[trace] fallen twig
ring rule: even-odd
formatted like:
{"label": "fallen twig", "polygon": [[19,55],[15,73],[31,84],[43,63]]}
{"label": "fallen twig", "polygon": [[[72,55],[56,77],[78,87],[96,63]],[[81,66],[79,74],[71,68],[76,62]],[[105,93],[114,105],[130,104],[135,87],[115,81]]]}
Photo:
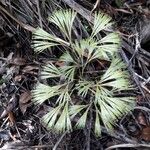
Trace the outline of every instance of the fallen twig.
{"label": "fallen twig", "polygon": [[75,10],[86,19],[90,22],[93,22],[94,18],[91,14],[91,12],[86,9],[82,6],[77,3],[73,0],[61,0],[68,5],[70,7]]}
{"label": "fallen twig", "polygon": [[[135,72],[132,67],[132,65],[129,65],[128,68],[130,73],[131,73],[134,80],[136,84],[140,90],[143,96],[144,98],[145,96],[145,95],[142,88],[141,89],[141,84],[139,80],[135,74]],[[128,65],[129,63],[129,61],[123,50],[121,50],[121,55],[124,60]]]}
{"label": "fallen twig", "polygon": [[2,11],[12,19],[23,28],[29,31],[33,32],[35,29],[35,28],[29,25],[25,24],[18,20],[13,16],[4,8],[1,6],[0,7],[1,12]]}
{"label": "fallen twig", "polygon": [[114,145],[107,148],[104,150],[110,150],[118,148],[150,148],[150,145],[148,144],[117,144],[119,145]]}
{"label": "fallen twig", "polygon": [[57,148],[60,143],[64,137],[68,132],[67,130],[66,133],[65,131],[56,143],[52,150],[57,150]]}
{"label": "fallen twig", "polygon": [[137,142],[136,141],[129,138],[125,136],[125,135],[118,132],[114,132],[112,133],[111,131],[111,133],[107,131],[103,126],[102,128],[102,132],[107,134],[113,138],[115,138],[117,140],[128,143],[137,144]]}

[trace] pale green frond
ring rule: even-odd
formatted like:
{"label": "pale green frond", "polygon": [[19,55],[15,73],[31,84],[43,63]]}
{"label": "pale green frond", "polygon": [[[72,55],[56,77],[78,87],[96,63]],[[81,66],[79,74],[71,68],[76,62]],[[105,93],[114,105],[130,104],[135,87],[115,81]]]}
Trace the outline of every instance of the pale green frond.
{"label": "pale green frond", "polygon": [[[116,120],[117,122],[118,117],[120,117],[121,112],[119,112],[119,110],[115,108],[112,108],[109,102],[109,100],[108,102],[106,98],[108,97],[100,97],[100,98],[97,102],[99,109],[101,118],[105,126],[106,127],[110,130],[114,129],[113,128],[113,125]],[[116,111],[113,111],[114,110]]]}
{"label": "pale green frond", "polygon": [[52,97],[60,94],[60,89],[62,86],[63,85],[51,86],[53,87],[49,86],[39,83],[33,91],[32,89],[32,93],[33,101],[35,104],[41,104],[46,100]]}
{"label": "pale green frond", "polygon": [[75,105],[71,106],[69,110],[69,115],[70,113],[71,118],[73,118],[84,109],[88,107],[88,105]]}
{"label": "pale green frond", "polygon": [[54,126],[57,120],[57,118],[60,114],[62,107],[62,105],[57,106],[56,108],[52,108],[47,114],[43,116],[42,120],[45,125],[46,125],[48,129],[50,129],[54,128]]}
{"label": "pale green frond", "polygon": [[[81,40],[78,42],[77,41],[75,47],[77,51],[77,52],[80,51],[80,52],[83,56],[84,53],[89,53],[90,56],[91,54],[94,50],[96,47],[98,42],[94,39],[83,39]],[[77,49],[81,49],[79,50]]]}
{"label": "pale green frond", "polygon": [[85,43],[84,45],[85,40],[81,40],[80,42],[76,40],[75,41],[74,45],[73,45],[75,50],[78,54],[80,58],[82,58],[84,54],[84,51],[87,46],[85,48]]}
{"label": "pale green frond", "polygon": [[112,24],[111,19],[112,18],[107,15],[103,13],[100,13],[96,12],[94,18],[94,27],[93,25],[91,37],[93,37],[100,32],[100,31],[105,29],[111,26]]}
{"label": "pale green frond", "polygon": [[118,70],[114,70],[116,69],[112,67],[111,68],[110,67],[108,71],[110,72],[108,72],[106,71],[103,75],[101,79],[102,82],[106,82],[105,81],[117,79],[123,77],[127,77],[127,75],[124,70],[123,72],[120,67],[120,71],[118,68]]}
{"label": "pale green frond", "polygon": [[97,84],[96,91],[94,91],[95,99],[95,103],[96,103],[104,97],[104,98],[110,96],[108,97],[112,97],[113,93],[110,89],[109,91],[108,89],[101,86],[98,86]]}
{"label": "pale green frond", "polygon": [[118,90],[116,89],[121,90],[126,90],[133,89],[132,85],[131,84],[128,79],[126,79],[119,77],[121,78],[118,78],[113,81],[109,81],[105,83],[102,83],[101,86],[106,86],[115,88],[114,91],[115,89]]}
{"label": "pale green frond", "polygon": [[131,88],[131,82],[130,84],[128,77],[129,79],[129,75],[127,71],[123,69],[126,67],[124,63],[118,58],[114,58],[112,61],[110,66],[102,76],[100,82],[99,82],[101,86],[107,86],[112,87],[116,89],[122,90],[126,90]]}
{"label": "pale green frond", "polygon": [[114,91],[113,90],[109,90],[105,87],[100,86],[102,85],[97,85],[96,90],[93,94],[95,94],[95,101],[94,99],[95,103],[98,103],[102,98],[104,100],[105,98],[107,102],[107,99],[113,99],[113,96],[116,100],[117,99],[121,101],[124,101],[126,103],[131,103],[129,104],[134,103],[135,99],[134,97],[126,97],[128,96],[122,97],[115,97],[114,95]]}
{"label": "pale green frond", "polygon": [[[107,100],[110,106],[115,109],[114,111],[115,113],[115,110],[119,110],[119,112],[121,112],[123,114],[130,110],[134,107],[135,103],[135,98],[133,97],[108,97]],[[120,113],[120,117],[119,114],[116,115],[119,116],[120,118],[121,114]]]}
{"label": "pale green frond", "polygon": [[76,68],[76,65],[69,66],[65,65],[66,66],[62,66],[60,69],[60,70],[64,76],[65,78],[66,79],[70,81],[73,81],[74,79],[75,72]]}
{"label": "pale green frond", "polygon": [[101,113],[101,117],[103,121],[103,122],[108,129],[112,130],[114,123],[124,114],[130,111],[133,106],[134,101],[130,101],[130,103],[126,103],[128,102],[122,100],[122,99],[115,97],[117,98],[112,97],[114,98],[107,97],[107,98],[101,100],[99,105],[100,105]]}
{"label": "pale green frond", "polygon": [[88,113],[89,109],[89,107],[88,107],[81,117],[79,119],[76,124],[76,127],[79,128],[84,128],[86,123]]}
{"label": "pale green frond", "polygon": [[107,43],[111,43],[120,44],[120,38],[118,34],[119,33],[114,33],[116,32],[112,33],[111,33],[107,35],[100,40],[97,42],[101,44]]}
{"label": "pale green frond", "polygon": [[124,96],[126,97],[111,97],[115,99],[116,99],[116,98],[121,101],[126,102],[128,104],[130,104],[130,106],[128,106],[133,108],[134,107],[136,98],[134,97],[128,96]]}
{"label": "pale green frond", "polygon": [[[116,43],[112,43],[116,40],[112,41],[114,40],[112,39],[111,43],[107,43],[101,44],[100,41],[97,41],[93,39],[84,39],[80,41],[75,41],[74,48],[78,54],[81,59],[83,56],[87,58],[87,62],[89,62],[95,59],[100,59],[109,60],[113,57],[115,52],[117,52],[119,46],[120,45]],[[106,41],[108,39],[107,37]],[[117,43],[117,40],[116,41]]]}
{"label": "pale green frond", "polygon": [[76,51],[80,57],[87,56],[89,58],[90,57],[92,52],[94,52],[95,49],[97,45],[97,41],[93,39],[83,39],[79,41],[76,40],[74,46],[74,47]]}
{"label": "pale green frond", "polygon": [[115,114],[112,112],[112,108],[103,101],[100,102],[101,117],[105,126],[108,130],[112,130],[113,128],[114,123],[116,120],[117,119]]}
{"label": "pale green frond", "polygon": [[59,61],[61,61],[69,63],[70,62],[75,63],[75,62],[71,56],[68,52],[64,53],[59,59]]}
{"label": "pale green frond", "polygon": [[[84,43],[85,47],[84,45],[84,51],[85,49],[84,53],[87,54],[87,58],[88,62],[89,62],[95,59],[100,58],[101,58],[101,53],[99,56],[97,53],[97,41],[93,39],[91,40],[87,39]],[[82,46],[81,48],[83,49]]]}
{"label": "pale green frond", "polygon": [[44,50],[53,46],[56,46],[60,44],[56,43],[52,42],[54,43],[50,42],[44,41],[34,41],[33,43],[33,47],[35,51],[40,53],[41,52]]}
{"label": "pale green frond", "polygon": [[68,46],[71,45],[67,42],[51,34],[50,34],[42,29],[43,28],[37,28],[33,33],[33,38],[32,36],[33,40],[33,46],[35,51],[37,52],[41,52],[46,49],[50,47],[60,45],[64,45]]}
{"label": "pale green frond", "polygon": [[56,102],[56,103],[63,104],[70,101],[71,99],[69,92],[68,86],[64,87],[59,91],[61,92]]}
{"label": "pale green frond", "polygon": [[124,114],[131,110],[132,109],[135,103],[134,98],[132,97],[116,97],[109,95],[112,94],[108,92],[108,96],[106,90],[102,90],[98,88],[97,89],[95,96],[95,104],[99,105],[98,106],[97,109],[99,110],[101,118],[105,126],[110,130],[112,130],[114,123]]}
{"label": "pale green frond", "polygon": [[75,49],[77,52],[80,58],[84,56],[85,57],[87,58],[88,62],[89,62],[95,59],[101,59],[110,60],[109,55],[113,56],[114,52],[114,50],[117,51],[118,46],[114,44],[109,44],[109,48],[108,49],[108,44],[103,45],[99,45],[98,41],[97,41],[93,39],[89,40],[91,39],[86,39],[82,40],[80,42],[76,42],[75,45]]}
{"label": "pale green frond", "polygon": [[99,113],[100,113],[98,109],[96,107],[96,113],[95,124],[95,128],[94,129],[95,135],[99,137],[101,135],[101,131],[100,118]]}
{"label": "pale green frond", "polygon": [[81,48],[82,45],[80,44],[82,40],[80,42],[77,40],[76,39],[73,46],[75,50],[79,56],[81,58],[82,58],[84,53],[84,49]]}
{"label": "pale green frond", "polygon": [[128,77],[128,75],[125,71],[121,70],[124,69],[126,66],[120,58],[114,58],[111,63],[109,67],[103,75],[102,74],[101,81],[106,82],[104,81],[120,78],[123,74],[123,77]]}
{"label": "pale green frond", "polygon": [[41,28],[37,28],[33,33],[33,40],[44,40],[55,41],[56,39],[54,38],[58,38],[57,37],[51,34],[50,34]]}
{"label": "pale green frond", "polygon": [[108,60],[110,60],[108,53],[105,51],[102,50],[104,49],[98,49],[100,48],[96,47],[91,56],[89,59],[89,62],[95,59]]}
{"label": "pale green frond", "polygon": [[78,85],[77,83],[75,89],[78,90],[78,95],[81,95],[82,97],[86,97],[86,96],[88,92],[89,91],[93,90],[90,88],[95,84],[92,82],[84,80],[83,82],[82,80],[78,82]]}
{"label": "pale green frond", "polygon": [[53,78],[60,77],[62,75],[60,71],[56,66],[51,63],[43,67],[41,74],[41,79]]}
{"label": "pale green frond", "polygon": [[46,125],[48,129],[54,129],[58,132],[63,132],[67,130],[69,131],[72,130],[71,122],[70,119],[68,109],[68,103],[64,104],[66,105],[62,104],[59,104],[56,108],[52,108],[49,113],[46,114],[42,119],[45,124]]}
{"label": "pale green frond", "polygon": [[126,66],[120,58],[113,58],[111,63],[109,67],[106,71],[101,78],[101,79],[104,83],[106,80],[109,80],[117,78],[123,75],[127,77],[128,75],[128,74],[123,72],[123,71],[121,70],[126,68]]}
{"label": "pale green frond", "polygon": [[101,118],[105,126],[110,130],[112,130],[115,122],[119,118],[125,113],[127,113],[132,108],[133,108],[135,102],[133,97],[115,97],[111,94],[113,94],[110,90],[110,92],[106,89],[102,87],[97,87],[97,89],[95,95],[95,104],[98,104],[98,107],[95,107],[99,110]]}
{"label": "pale green frond", "polygon": [[96,113],[95,124],[94,130],[95,134],[97,137],[101,136],[101,129],[100,118],[101,120],[100,113],[101,115],[100,111],[97,106],[96,102],[94,102],[95,109]]}
{"label": "pale green frond", "polygon": [[69,115],[68,108],[68,103],[66,103],[60,115],[60,116],[55,125],[54,128],[56,131],[61,133],[62,132],[67,131],[71,131],[72,129],[72,127]]}
{"label": "pale green frond", "polygon": [[61,31],[65,34],[68,39],[72,38],[71,37],[71,32],[74,20],[76,16],[76,12],[72,10],[68,9],[70,10],[59,10],[53,13],[52,16],[49,17],[49,21],[53,23],[59,27]]}
{"label": "pale green frond", "polygon": [[[106,56],[106,53],[108,58],[108,53],[111,57],[111,59],[118,50],[119,46],[118,44],[104,44],[102,45],[98,45],[97,48],[99,51],[99,52],[103,52]],[[105,57],[104,56],[104,58],[105,58]]]}

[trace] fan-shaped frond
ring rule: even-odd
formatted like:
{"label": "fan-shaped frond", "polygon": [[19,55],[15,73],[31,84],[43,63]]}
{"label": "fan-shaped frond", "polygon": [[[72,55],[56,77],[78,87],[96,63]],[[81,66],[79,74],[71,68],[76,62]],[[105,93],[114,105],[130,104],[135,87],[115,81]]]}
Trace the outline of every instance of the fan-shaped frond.
{"label": "fan-shaped frond", "polygon": [[88,58],[91,57],[92,51],[93,53],[95,49],[97,44],[97,41],[93,39],[83,39],[79,41],[75,41],[75,43],[74,47],[79,56],[82,57],[84,56]]}
{"label": "fan-shaped frond", "polygon": [[[110,60],[114,55],[117,51],[119,47],[119,44],[117,42],[121,39],[115,39],[111,38],[114,36],[115,37],[118,35],[111,35],[110,33],[110,39],[106,35],[106,40],[105,38],[99,41],[97,41],[93,39],[84,39],[80,41],[75,41],[74,49],[75,49],[78,54],[80,59],[83,59],[83,56],[87,58],[87,62],[89,62],[95,59],[99,59]],[[109,42],[107,41],[108,39],[109,41]],[[83,63],[83,60],[82,61]]]}
{"label": "fan-shaped frond", "polygon": [[71,56],[68,52],[64,53],[59,59],[59,61],[64,61],[62,62],[71,63],[69,62],[74,63],[75,63],[75,62]]}
{"label": "fan-shaped frond", "polygon": [[52,46],[63,45],[69,46],[70,44],[67,42],[51,34],[50,34],[42,29],[40,28],[39,28],[34,31],[36,32],[33,32],[33,46],[35,51],[37,52],[41,52],[46,49],[52,47]]}
{"label": "fan-shaped frond", "polygon": [[92,91],[92,87],[94,86],[94,82],[90,81],[92,82],[88,81],[84,80],[85,81],[80,80],[78,83],[78,85],[77,83],[75,89],[78,90],[78,95],[81,95],[82,97],[86,97],[86,96],[88,92],[88,91]]}
{"label": "fan-shaped frond", "polygon": [[74,79],[75,72],[76,68],[76,65],[69,65],[71,66],[67,65],[69,66],[66,65],[64,67],[63,65],[60,69],[61,71],[64,76],[64,78],[68,80],[69,81],[73,81]]}
{"label": "fan-shaped frond", "polygon": [[73,118],[84,109],[88,107],[88,105],[75,105],[71,106],[69,110],[69,115],[70,113],[71,118]]}
{"label": "fan-shaped frond", "polygon": [[101,110],[101,117],[103,121],[103,122],[107,128],[111,130],[113,128],[114,122],[116,122],[118,119],[119,118],[124,114],[128,112],[133,106],[133,102],[134,104],[133,98],[129,98],[127,99],[132,101],[124,101],[124,98],[114,97],[102,97],[98,102],[99,106]]}
{"label": "fan-shaped frond", "polygon": [[116,97],[113,95],[111,94],[114,94],[110,92],[106,89],[107,90],[103,90],[106,88],[101,89],[101,87],[97,87],[97,89],[95,93],[95,104],[97,111],[98,112],[99,112],[101,118],[104,124],[107,128],[111,130],[113,127],[115,121],[119,118],[125,113],[129,111],[133,107],[135,98],[131,97]]}
{"label": "fan-shaped frond", "polygon": [[87,116],[88,116],[89,106],[81,116],[77,122],[76,125],[77,128],[84,128],[86,124]]}
{"label": "fan-shaped frond", "polygon": [[[113,129],[113,126],[118,119],[119,118],[125,113],[126,113],[132,109],[130,108],[133,108],[135,102],[134,101],[135,98],[133,97],[115,97],[113,91],[111,90],[109,90],[105,87],[103,87],[97,83],[97,86],[94,92],[95,98],[94,102],[96,111],[96,117],[100,116],[98,117],[100,118],[96,118],[95,123],[95,127],[97,121],[97,126],[99,126],[100,122],[99,122],[101,118],[101,120],[108,129],[111,130]],[[96,135],[100,135],[100,129],[96,129],[96,128],[94,129],[99,131],[95,131]]]}
{"label": "fan-shaped frond", "polygon": [[109,58],[108,54],[105,49],[103,49],[98,45],[98,41],[97,41],[93,39],[86,39],[82,40],[78,42],[76,40],[75,45],[74,47],[78,54],[80,59],[81,59],[83,64],[86,64],[84,63],[83,62],[83,56],[87,58],[87,63],[88,63],[95,59],[104,59],[109,60]]}
{"label": "fan-shaped frond", "polygon": [[71,33],[73,22],[76,16],[76,12],[75,12],[72,10],[59,10],[57,11],[50,16],[49,21],[53,23],[59,27],[61,31],[65,34],[68,39],[71,39]]}
{"label": "fan-shaped frond", "polygon": [[33,102],[36,104],[41,104],[46,100],[52,97],[60,94],[60,88],[64,85],[58,85],[50,87],[52,86],[48,86],[40,83],[37,85],[35,90],[32,90]]}
{"label": "fan-shaped frond", "polygon": [[60,94],[56,102],[57,103],[62,104],[70,101],[71,99],[70,92],[69,94],[69,89],[68,84],[65,88],[64,86],[63,89],[62,89]]}
{"label": "fan-shaped frond", "polygon": [[67,130],[70,131],[72,129],[71,122],[69,116],[68,108],[68,104],[67,102],[64,106],[64,104],[60,104],[55,108],[54,108],[48,113],[43,117],[43,121],[49,129],[53,128],[58,132],[63,132]]}
{"label": "fan-shaped frond", "polygon": [[108,88],[101,87],[101,86],[97,84],[97,87],[96,87],[94,92],[93,93],[95,96],[95,102],[97,103],[99,100],[101,96],[106,97],[112,97],[113,96],[113,92],[112,91],[107,89]]}
{"label": "fan-shaped frond", "polygon": [[92,29],[92,32],[91,37],[93,37],[100,32],[100,31],[105,29],[111,26],[112,24],[111,19],[108,15],[101,13],[96,12],[94,18],[94,25]]}
{"label": "fan-shaped frond", "polygon": [[71,131],[72,129],[70,118],[68,110],[68,102],[67,102],[64,107],[59,118],[56,123],[54,127],[54,128],[56,131],[61,133],[62,132],[67,131]]}
{"label": "fan-shaped frond", "polygon": [[98,43],[102,44],[107,43],[120,44],[120,38],[118,34],[119,33],[111,33],[107,35],[98,41]]}
{"label": "fan-shaped frond", "polygon": [[103,53],[101,54],[105,59],[105,57],[109,57],[110,55],[111,59],[118,50],[119,46],[118,44],[104,44],[102,45],[98,45],[97,48],[99,53]]}
{"label": "fan-shaped frond", "polygon": [[100,113],[97,107],[96,108],[96,113],[95,124],[94,131],[96,136],[100,136],[101,134],[101,130],[100,117]]}
{"label": "fan-shaped frond", "polygon": [[114,58],[112,61],[110,66],[106,71],[101,78],[100,82],[101,86],[107,86],[112,87],[119,90],[126,90],[131,88],[131,82],[130,84],[128,77],[129,79],[129,75],[127,71],[122,69],[126,68],[125,67],[125,64],[119,59],[118,58]]}
{"label": "fan-shaped frond", "polygon": [[120,77],[120,74],[116,74],[116,71],[123,71],[121,70],[126,68],[126,66],[120,58],[114,58],[111,63],[109,67],[101,78],[102,81],[104,82],[104,81],[119,77]]}
{"label": "fan-shaped frond", "polygon": [[57,119],[61,112],[63,105],[59,105],[56,107],[51,109],[47,114],[43,116],[42,120],[48,128],[49,129],[54,128],[55,122],[56,124]]}
{"label": "fan-shaped frond", "polygon": [[43,67],[43,69],[41,73],[41,79],[53,78],[60,77],[62,75],[60,71],[56,66],[51,63]]}
{"label": "fan-shaped frond", "polygon": [[[80,58],[82,58],[84,54],[85,47],[84,42],[86,40],[81,40],[80,42],[76,40],[75,41],[74,48],[78,54]],[[87,47],[87,46],[86,45],[86,47]]]}

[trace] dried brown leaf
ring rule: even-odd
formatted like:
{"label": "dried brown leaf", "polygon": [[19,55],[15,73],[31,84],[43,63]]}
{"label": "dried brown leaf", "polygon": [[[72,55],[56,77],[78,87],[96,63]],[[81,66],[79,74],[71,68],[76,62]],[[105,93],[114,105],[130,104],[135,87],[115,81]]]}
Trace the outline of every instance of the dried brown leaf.
{"label": "dried brown leaf", "polygon": [[8,113],[8,117],[11,125],[12,127],[15,123],[15,118],[12,111]]}
{"label": "dried brown leaf", "polygon": [[10,62],[10,64],[21,66],[26,64],[26,59],[22,58],[18,58],[20,57],[16,58],[13,58]]}
{"label": "dried brown leaf", "polygon": [[23,75],[16,75],[14,78],[15,83],[16,82],[19,82],[24,78],[26,77]]}
{"label": "dried brown leaf", "polygon": [[27,108],[30,104],[31,96],[31,92],[29,91],[27,91],[25,92],[20,95],[19,104],[20,109],[24,115],[24,113],[25,113]]}
{"label": "dried brown leaf", "polygon": [[143,139],[146,141],[150,141],[150,126],[147,127],[142,130],[141,137]]}
{"label": "dried brown leaf", "polygon": [[140,112],[137,119],[139,124],[146,126],[147,124],[146,118],[145,117],[143,113],[141,112]]}
{"label": "dried brown leaf", "polygon": [[37,73],[39,69],[39,67],[37,66],[28,65],[30,66],[25,66],[22,70],[23,73],[27,73],[37,75]]}

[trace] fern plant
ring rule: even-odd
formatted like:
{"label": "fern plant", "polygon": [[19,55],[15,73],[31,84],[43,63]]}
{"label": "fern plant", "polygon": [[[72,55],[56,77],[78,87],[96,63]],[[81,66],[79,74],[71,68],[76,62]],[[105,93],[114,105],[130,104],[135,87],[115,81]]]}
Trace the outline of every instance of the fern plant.
{"label": "fern plant", "polygon": [[[89,114],[91,113],[94,131],[97,136],[101,136],[101,123],[109,130],[112,130],[115,123],[123,114],[128,112],[134,106],[134,97],[128,96],[124,94],[119,94],[133,88],[130,82],[128,73],[125,65],[119,57],[118,52],[118,48],[120,44],[120,38],[116,32],[101,36],[101,31],[111,26],[112,24],[111,18],[105,14],[96,12],[94,16],[94,23],[92,26],[88,37],[83,37],[80,39],[74,35],[73,28],[75,28],[74,23],[77,13],[72,10],[60,10],[55,12],[49,17],[49,21],[59,29],[63,38],[58,37],[43,30],[44,29],[38,28],[33,34],[33,44],[35,52],[42,52],[48,48],[52,47],[59,52],[58,47],[61,49],[61,56],[57,58],[57,61],[43,66],[41,73],[41,79],[49,79],[50,83],[46,85],[42,83],[38,83],[36,87],[32,92],[34,103],[39,105],[43,103],[47,100],[51,101],[53,98],[53,108],[42,118],[48,128],[56,130],[57,132],[72,131],[72,122],[77,119],[75,127],[80,128],[84,128],[89,120]],[[57,62],[61,62],[61,65],[58,65]]]}

